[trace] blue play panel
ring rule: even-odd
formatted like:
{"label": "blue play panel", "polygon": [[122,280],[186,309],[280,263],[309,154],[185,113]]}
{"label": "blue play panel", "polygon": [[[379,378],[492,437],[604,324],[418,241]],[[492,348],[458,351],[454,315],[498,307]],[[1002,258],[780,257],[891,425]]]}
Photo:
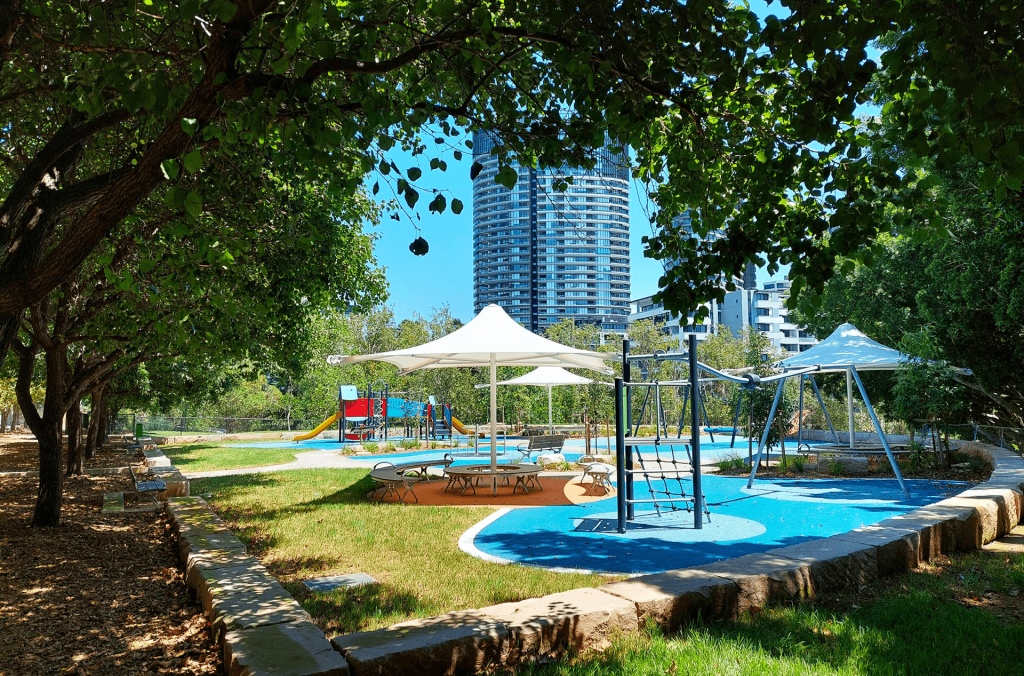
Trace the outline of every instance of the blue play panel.
{"label": "blue play panel", "polygon": [[[757,480],[748,491],[745,478],[705,475],[702,482],[712,519],[697,531],[692,512],[667,510],[657,517],[650,505],[637,505],[637,518],[622,535],[617,530],[615,498],[579,505],[512,509],[481,529],[472,543],[481,553],[515,563],[548,568],[577,569],[616,573],[653,573],[703,564],[823,538],[882,521],[961,492],[968,485],[964,482],[906,481],[911,495],[905,499],[895,480],[879,479],[799,480]],[[636,499],[651,497],[642,479],[635,484]]]}

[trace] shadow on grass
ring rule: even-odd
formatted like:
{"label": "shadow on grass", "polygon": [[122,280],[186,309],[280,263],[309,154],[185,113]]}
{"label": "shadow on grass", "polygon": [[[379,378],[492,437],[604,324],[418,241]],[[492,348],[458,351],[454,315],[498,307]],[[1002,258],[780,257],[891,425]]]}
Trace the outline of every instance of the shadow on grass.
{"label": "shadow on grass", "polygon": [[1002,622],[991,613],[939,598],[926,591],[912,589],[883,598],[847,614],[834,614],[808,607],[770,609],[737,622],[694,626],[666,639],[656,627],[638,636],[622,638],[604,655],[585,655],[542,666],[533,665],[515,670],[516,674],[555,675],[607,673],[677,673],[739,673],[832,674],[836,673],[873,674],[1001,676],[1020,673],[1024,657],[1024,622]]}
{"label": "shadow on grass", "polygon": [[416,596],[388,584],[373,584],[352,588],[341,588],[327,592],[309,592],[301,582],[286,583],[285,586],[313,618],[315,623],[329,635],[351,633],[400,621],[413,616],[430,614],[429,609],[424,606]]}
{"label": "shadow on grass", "polygon": [[335,491],[310,500],[289,504],[276,508],[265,508],[258,505],[258,498],[254,499],[252,507],[240,508],[229,504],[237,497],[244,496],[255,488],[275,487],[282,484],[282,480],[275,473],[265,473],[214,477],[192,480],[192,494],[213,493],[211,501],[222,517],[234,521],[240,518],[260,517],[263,521],[296,514],[311,513],[324,506],[368,503],[365,495],[375,488],[375,482],[368,477],[369,470],[354,469],[335,471],[362,475]]}

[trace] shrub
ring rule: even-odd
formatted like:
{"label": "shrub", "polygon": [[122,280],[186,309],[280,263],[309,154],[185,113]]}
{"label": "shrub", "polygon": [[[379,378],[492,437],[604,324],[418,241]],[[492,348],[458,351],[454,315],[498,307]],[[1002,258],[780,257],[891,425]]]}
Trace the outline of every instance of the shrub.
{"label": "shrub", "polygon": [[746,462],[738,456],[721,460],[716,463],[720,471],[726,472],[742,470],[746,468]]}
{"label": "shrub", "polygon": [[802,456],[796,456],[790,461],[792,465],[794,471],[798,473],[803,473],[805,469],[806,459]]}
{"label": "shrub", "polygon": [[410,449],[419,448],[419,442],[414,439],[403,439],[400,443],[401,448],[406,450]]}
{"label": "shrub", "polygon": [[836,460],[830,460],[829,463],[829,471],[832,476],[841,476],[844,471],[844,465],[840,461]]}
{"label": "shrub", "polygon": [[375,453],[378,449],[378,442],[373,442],[365,441],[361,444],[363,449],[363,450],[371,453]]}
{"label": "shrub", "polygon": [[384,452],[390,452],[395,451],[396,447],[394,443],[390,441],[382,443],[382,448]]}

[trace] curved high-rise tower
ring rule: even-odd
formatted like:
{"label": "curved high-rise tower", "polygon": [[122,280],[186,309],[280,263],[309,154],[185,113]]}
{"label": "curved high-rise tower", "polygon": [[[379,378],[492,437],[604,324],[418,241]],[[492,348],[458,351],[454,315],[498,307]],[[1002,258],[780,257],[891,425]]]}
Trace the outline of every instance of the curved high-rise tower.
{"label": "curved high-rise tower", "polygon": [[[568,316],[578,323],[595,323],[603,333],[626,331],[629,312],[629,173],[619,158],[606,149],[600,150],[597,164],[593,170],[566,168],[554,171],[514,165],[520,178],[512,191],[494,182],[499,162],[489,154],[494,142],[488,134],[474,133],[474,159],[484,167],[474,180],[473,193],[474,306],[477,312],[491,302],[502,306],[514,320],[536,333]],[[551,189],[556,179],[569,176],[574,180],[565,193]]]}

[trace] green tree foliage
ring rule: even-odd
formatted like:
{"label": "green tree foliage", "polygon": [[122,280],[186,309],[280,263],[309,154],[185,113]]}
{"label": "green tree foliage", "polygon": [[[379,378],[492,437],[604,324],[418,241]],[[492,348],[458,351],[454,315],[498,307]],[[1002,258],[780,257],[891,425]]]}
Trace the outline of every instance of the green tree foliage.
{"label": "green tree foliage", "polygon": [[[261,167],[305,183],[315,176],[332,194],[351,198],[362,185],[390,184],[406,213],[461,211],[464,205],[440,193],[424,196],[416,184],[424,169],[398,166],[383,154],[395,146],[428,156],[431,170],[441,171],[470,148],[460,140],[465,128],[486,129],[498,138],[495,155],[547,168],[569,164],[593,166],[607,137],[651,188],[661,232],[649,240],[649,256],[688,263],[671,267],[662,280],[666,308],[685,311],[722,292],[716,280],[736,274],[751,260],[790,264],[796,287],[821,288],[839,254],[868,260],[884,204],[898,203],[907,207],[897,224],[904,231],[934,228],[937,205],[913,174],[903,173],[878,122],[855,119],[856,103],[883,96],[911,152],[943,163],[969,152],[984,166],[982,189],[997,196],[1021,188],[1019,140],[1021,24],[1016,6],[982,2],[847,2],[839,13],[831,2],[791,2],[787,17],[759,20],[746,6],[701,0],[638,3],[470,0],[369,0],[354,2],[188,0],[177,2],[3,0],[0,16],[0,94],[6,142],[0,177],[6,199],[0,207],[0,357],[17,329],[19,313],[65,283],[101,242],[122,229],[135,236],[145,231],[147,203],[165,203],[174,213],[163,229],[179,241],[196,243],[195,258],[226,260],[203,215],[229,211],[252,193],[240,190]],[[729,237],[699,242],[676,231],[670,220],[685,208],[698,209],[697,232],[724,227]],[[865,52],[873,40],[895,34],[883,59],[883,78],[870,85],[878,67]],[[230,240],[240,247],[255,245],[261,229],[247,222]],[[503,166],[496,178],[511,186],[516,174]]]}
{"label": "green tree foliage", "polygon": [[[938,352],[934,338],[926,327],[919,332],[905,334],[899,345],[901,351],[914,357],[901,366],[897,372],[891,407],[894,413],[906,422],[912,434],[917,423],[924,421],[931,423],[933,430],[954,413],[965,407],[962,388],[954,381],[952,368],[944,362],[935,360]],[[940,464],[948,467],[948,453],[940,452]]]}
{"label": "green tree foliage", "polygon": [[[377,215],[366,199],[333,201],[315,182],[295,188],[279,184],[272,195],[232,214],[204,213],[198,219],[209,222],[206,236],[180,241],[173,225],[174,214],[165,204],[148,204],[141,235],[126,227],[116,239],[105,240],[68,281],[29,308],[15,347],[19,357],[18,397],[27,422],[40,444],[40,488],[33,523],[49,527],[59,522],[63,481],[61,421],[66,411],[75,411],[83,397],[101,400],[107,384],[120,374],[148,361],[173,360],[185,363],[185,370],[229,360],[250,359],[259,363],[292,359],[305,351],[307,328],[320,309],[343,303],[358,306],[375,302],[381,295],[382,277],[372,266],[371,239],[361,233],[361,222]],[[39,415],[29,387],[38,354],[45,365],[46,397]],[[259,222],[259,234],[248,243],[234,237],[241,225]],[[261,179],[274,185],[276,176],[264,172]],[[68,469],[81,471],[81,454]],[[243,194],[252,194],[243,185],[237,188]],[[90,443],[99,429],[90,430]]]}

